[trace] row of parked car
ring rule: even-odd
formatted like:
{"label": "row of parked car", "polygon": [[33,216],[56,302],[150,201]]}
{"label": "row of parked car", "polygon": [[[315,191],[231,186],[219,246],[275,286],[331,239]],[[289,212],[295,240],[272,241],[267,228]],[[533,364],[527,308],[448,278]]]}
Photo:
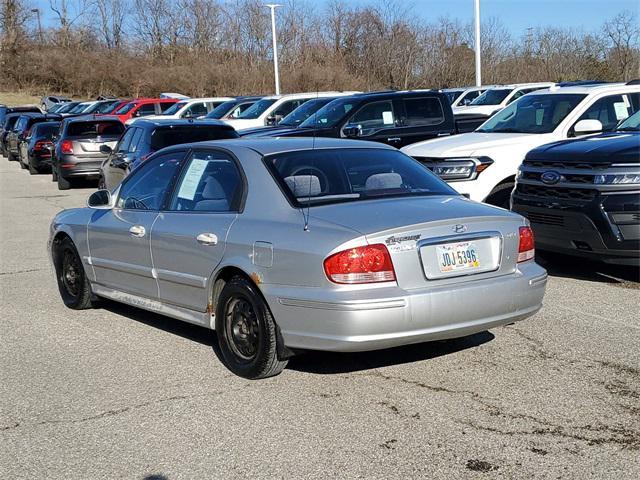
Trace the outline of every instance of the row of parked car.
{"label": "row of parked car", "polygon": [[627,84],[582,81],[475,87],[455,89],[366,92],[319,92],[272,96],[189,98],[175,94],[131,100],[102,97],[89,102],[73,102],[61,97],[44,97],[41,107],[47,107],[47,113],[33,107],[0,108],[0,148],[10,160],[17,160],[33,174],[51,169],[60,189],[70,188],[80,178],[97,180],[101,189],[114,190],[127,175],[157,151],[172,145],[229,138],[308,137],[350,138],[385,143],[401,149],[471,199],[513,209],[528,217],[536,230],[539,247],[619,263],[637,263],[640,228],[638,117],[640,106],[640,86],[636,80]]}

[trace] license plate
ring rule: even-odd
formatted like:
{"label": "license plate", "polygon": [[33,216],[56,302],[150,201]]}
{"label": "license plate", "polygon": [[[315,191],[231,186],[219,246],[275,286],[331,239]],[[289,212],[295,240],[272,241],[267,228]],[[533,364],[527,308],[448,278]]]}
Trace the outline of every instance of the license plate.
{"label": "license plate", "polygon": [[460,272],[477,270],[482,268],[481,261],[477,246],[472,242],[461,242],[436,246],[436,260],[441,273]]}

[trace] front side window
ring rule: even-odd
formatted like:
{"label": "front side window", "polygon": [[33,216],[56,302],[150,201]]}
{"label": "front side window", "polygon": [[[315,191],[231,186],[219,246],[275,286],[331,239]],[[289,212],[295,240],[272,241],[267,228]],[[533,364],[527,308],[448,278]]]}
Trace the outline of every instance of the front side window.
{"label": "front side window", "polygon": [[161,113],[164,115],[171,115],[175,114],[187,104],[187,103],[188,102],[184,101],[182,102],[178,102],[172,105]]}
{"label": "front side window", "polygon": [[406,115],[405,125],[409,127],[414,126],[424,126],[441,124],[444,120],[444,112],[440,100],[436,97],[426,97],[424,98],[408,98],[404,99]]}
{"label": "front side window", "polygon": [[339,98],[330,102],[300,124],[301,127],[306,128],[330,128],[335,126],[350,112],[354,109],[359,102],[356,100],[351,100],[347,98]]}
{"label": "front side window", "polygon": [[440,195],[458,195],[455,191],[423,165],[397,150],[357,148],[359,149],[312,150],[293,152],[272,155],[265,158],[265,163],[295,206],[358,201],[392,196],[397,197]]}
{"label": "front side window", "polygon": [[351,125],[359,125],[362,130],[362,136],[371,135],[384,128],[395,127],[395,118],[392,101],[382,101],[367,104],[354,114],[350,119],[348,123]]}
{"label": "front side window", "polygon": [[132,138],[138,129],[129,127],[122,136],[118,143],[115,150],[119,153],[128,153]]}
{"label": "front side window", "polygon": [[205,104],[206,103],[200,102],[202,103],[196,103],[187,108],[186,113],[185,111],[184,116],[196,117],[206,115],[207,113],[207,108]]}
{"label": "front side window", "polygon": [[456,105],[457,106],[462,106],[467,105],[469,104],[483,93],[482,91],[476,90],[474,91],[468,92],[464,97],[460,99]]}
{"label": "front side window", "polygon": [[293,100],[284,102],[274,110],[273,115],[276,116],[284,117],[302,105],[307,102],[308,99],[301,99],[297,100]]}
{"label": "front side window", "polygon": [[126,104],[120,108],[114,113],[117,115],[123,115],[128,113],[137,105],[135,102],[131,102]]}
{"label": "front side window", "polygon": [[455,90],[453,91],[449,90],[443,92],[446,96],[450,104],[453,104],[458,96],[462,94],[464,90]]}
{"label": "front side window", "polygon": [[142,104],[136,112],[137,117],[138,116],[146,116],[153,115],[156,113],[155,108],[155,104]]}
{"label": "front side window", "polygon": [[532,134],[549,133],[555,130],[562,120],[586,97],[582,94],[532,94],[523,97],[497,113],[480,127],[476,132],[493,133],[527,133]]}
{"label": "front side window", "polygon": [[194,211],[218,213],[237,211],[240,203],[242,191],[242,181],[241,176],[233,160],[222,152],[202,150],[204,151],[195,151],[189,163],[177,184],[169,209],[175,211]]}
{"label": "front side window", "polygon": [[589,119],[598,120],[601,122],[604,131],[613,131],[619,122],[626,119],[632,114],[634,109],[627,95],[611,95],[602,98],[594,102],[581,116],[577,121]]}
{"label": "front side window", "polygon": [[279,125],[284,126],[291,126],[296,127],[299,125],[325,105],[332,100],[329,98],[321,98],[319,99],[309,100],[282,119]]}
{"label": "front side window", "polygon": [[137,169],[126,179],[121,188],[117,203],[117,208],[136,210],[160,210],[168,189],[177,175],[185,154],[184,150],[162,154],[145,163]]}

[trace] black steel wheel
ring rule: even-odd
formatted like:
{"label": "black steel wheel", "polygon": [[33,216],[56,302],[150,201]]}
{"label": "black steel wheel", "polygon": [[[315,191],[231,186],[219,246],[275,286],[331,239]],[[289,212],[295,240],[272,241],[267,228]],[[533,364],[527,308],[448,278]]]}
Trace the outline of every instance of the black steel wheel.
{"label": "black steel wheel", "polygon": [[242,276],[236,276],[226,283],[220,293],[216,307],[216,328],[222,361],[229,370],[242,377],[252,379],[258,379],[265,378],[279,374],[287,365],[287,360],[279,360],[277,349],[277,327],[268,307],[254,284]]}
{"label": "black steel wheel", "polygon": [[93,306],[90,283],[85,273],[81,259],[73,243],[70,238],[66,237],[60,240],[55,240],[53,248],[53,257],[59,291],[62,299],[65,305],[70,308],[78,310],[92,308]]}

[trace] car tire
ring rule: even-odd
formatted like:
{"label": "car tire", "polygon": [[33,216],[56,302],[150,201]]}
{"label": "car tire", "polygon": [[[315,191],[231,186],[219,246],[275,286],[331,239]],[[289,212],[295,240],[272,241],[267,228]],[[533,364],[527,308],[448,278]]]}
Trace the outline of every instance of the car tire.
{"label": "car tire", "polygon": [[69,190],[71,187],[71,181],[67,179],[64,178],[58,174],[57,173],[56,178],[57,178],[58,190]]}
{"label": "car tire", "polygon": [[92,298],[91,286],[86,274],[80,257],[75,246],[69,237],[64,237],[63,239],[54,241],[53,252],[53,259],[59,291],[64,304],[70,309],[80,310],[93,308],[94,304]]}
{"label": "car tire", "polygon": [[19,154],[18,159],[20,166],[21,169],[28,169],[28,165],[23,162],[21,154],[20,156]]}
{"label": "car tire", "polygon": [[57,169],[55,166],[52,166],[52,182],[57,182],[57,176],[58,178]]}
{"label": "car tire", "polygon": [[510,210],[510,202],[511,194],[516,183],[510,182],[497,185],[485,201],[485,202],[491,205],[497,206],[505,209]]}
{"label": "car tire", "polygon": [[33,165],[33,164],[29,158],[28,163],[28,168],[30,175],[35,175],[40,173],[39,169]]}
{"label": "car tire", "polygon": [[7,151],[7,157],[9,161],[15,161],[17,160],[15,156],[9,151]]}
{"label": "car tire", "polygon": [[278,375],[286,366],[289,360],[279,360],[277,349],[277,327],[268,306],[253,283],[241,276],[235,276],[225,284],[218,298],[216,309],[216,331],[219,343],[221,359],[225,366],[236,375],[249,379],[260,379]]}

